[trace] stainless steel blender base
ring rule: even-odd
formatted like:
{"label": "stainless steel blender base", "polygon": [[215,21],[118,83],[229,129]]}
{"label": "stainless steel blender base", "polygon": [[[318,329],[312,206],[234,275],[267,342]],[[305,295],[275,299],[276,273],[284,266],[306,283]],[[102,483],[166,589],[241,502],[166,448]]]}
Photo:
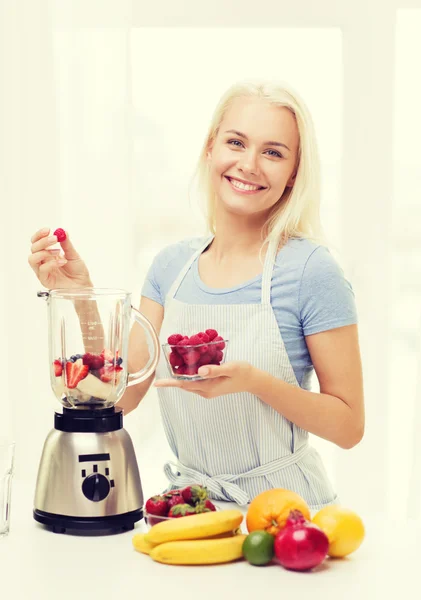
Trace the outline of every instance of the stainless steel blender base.
{"label": "stainless steel blender base", "polygon": [[85,534],[90,532],[95,534],[108,533],[116,533],[134,530],[134,524],[143,518],[143,510],[141,509],[126,514],[110,516],[103,518],[81,518],[49,513],[34,509],[33,514],[35,520],[42,524],[55,533],[64,533],[68,532]]}
{"label": "stainless steel blender base", "polygon": [[[118,429],[109,431],[63,431],[56,428],[51,430],[45,441],[38,473],[34,503],[33,515],[35,520],[58,532],[73,531],[95,532],[133,529],[134,523],[142,519],[143,493],[137,462],[131,438],[120,424]],[[76,427],[84,428],[86,421],[78,410]],[[56,413],[56,427],[61,427],[60,422],[62,415]],[[94,417],[96,429],[100,420]],[[73,417],[69,416],[71,426]]]}

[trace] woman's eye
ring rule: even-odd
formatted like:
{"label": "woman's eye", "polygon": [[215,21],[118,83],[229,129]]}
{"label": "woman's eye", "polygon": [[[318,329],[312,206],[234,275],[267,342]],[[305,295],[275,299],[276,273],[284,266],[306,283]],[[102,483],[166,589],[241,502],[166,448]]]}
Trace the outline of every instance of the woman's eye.
{"label": "woman's eye", "polygon": [[229,144],[236,146],[239,145],[237,146],[242,146],[243,144],[238,140],[229,140],[228,143]]}
{"label": "woman's eye", "polygon": [[269,150],[266,152],[273,153],[269,155],[271,156],[278,157],[278,158],[282,158],[282,155],[278,152],[273,150]]}
{"label": "woman's eye", "polygon": [[[228,141],[228,145],[232,145],[235,147],[244,147],[243,143],[241,141],[233,139]],[[277,158],[283,158],[283,156],[278,152],[271,149],[270,149],[265,152],[269,153],[269,156]]]}

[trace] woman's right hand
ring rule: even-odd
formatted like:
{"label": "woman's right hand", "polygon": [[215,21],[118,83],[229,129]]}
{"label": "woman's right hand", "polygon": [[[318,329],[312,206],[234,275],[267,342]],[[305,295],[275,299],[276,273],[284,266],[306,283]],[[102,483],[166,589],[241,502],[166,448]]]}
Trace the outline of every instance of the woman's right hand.
{"label": "woman's right hand", "polygon": [[60,243],[64,256],[59,249],[48,249],[57,243],[57,236],[50,236],[50,229],[46,228],[38,231],[31,238],[32,243],[30,256],[28,258],[28,262],[42,285],[48,289],[61,288],[93,287],[87,267],[77,252],[69,239],[68,233],[66,231],[66,240]]}

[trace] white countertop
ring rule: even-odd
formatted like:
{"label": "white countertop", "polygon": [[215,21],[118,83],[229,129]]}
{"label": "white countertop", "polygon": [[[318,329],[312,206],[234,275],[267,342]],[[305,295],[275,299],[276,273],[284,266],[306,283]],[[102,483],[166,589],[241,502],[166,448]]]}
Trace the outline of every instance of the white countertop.
{"label": "white countertop", "polygon": [[[302,600],[334,598],[338,600],[379,600],[403,595],[413,581],[416,587],[419,566],[421,543],[421,526],[407,522],[404,526],[397,521],[385,523],[378,519],[365,520],[366,538],[359,550],[346,559],[325,561],[318,569],[308,573],[290,572],[277,565],[254,567],[243,561],[224,565],[181,567],[160,564],[132,549],[133,532],[147,531],[143,521],[137,524],[134,531],[108,536],[88,536],[54,534],[32,519],[33,485],[14,479],[11,516],[11,527],[9,535],[0,539],[0,551],[1,597],[5,599],[53,600],[105,600],[123,597],[139,600],[184,599],[195,597],[201,600],[249,598],[255,600],[265,593],[271,598]],[[232,507],[230,503],[218,503],[221,508]]]}

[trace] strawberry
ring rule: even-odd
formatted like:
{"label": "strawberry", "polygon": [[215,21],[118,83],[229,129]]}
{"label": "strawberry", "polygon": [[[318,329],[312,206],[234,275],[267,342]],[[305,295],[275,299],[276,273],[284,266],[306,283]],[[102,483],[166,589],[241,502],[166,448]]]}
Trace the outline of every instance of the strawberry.
{"label": "strawberry", "polygon": [[203,505],[205,509],[209,509],[211,511],[216,511],[216,506],[208,499],[206,499]]}
{"label": "strawberry", "polygon": [[99,374],[101,381],[106,382],[106,383],[111,382],[118,383],[120,378],[120,372],[124,369],[120,366],[105,366],[99,369]]}
{"label": "strawberry", "polygon": [[207,499],[207,490],[200,485],[193,485],[185,487],[182,491],[182,495],[186,503],[192,505],[190,506],[195,506],[201,502]]}
{"label": "strawberry", "polygon": [[66,240],[66,233],[62,228],[58,228],[54,231],[53,235],[57,236],[57,238],[58,242],[62,242]]}
{"label": "strawberry", "polygon": [[167,340],[168,344],[172,345],[176,345],[183,337],[181,334],[171,334],[173,335],[169,336]]}
{"label": "strawberry", "polygon": [[101,369],[104,365],[104,357],[101,355],[99,355],[91,353],[85,353],[82,358],[83,359],[83,363],[84,365],[88,365],[91,370],[97,370]]}
{"label": "strawberry", "polygon": [[212,329],[207,329],[206,332],[209,338],[209,341],[215,340],[213,339],[218,336],[218,332],[216,330]]}
{"label": "strawberry", "polygon": [[170,490],[163,493],[162,495],[166,497],[170,497],[174,495],[181,495],[182,489],[173,489],[175,490]]}
{"label": "strawberry", "polygon": [[168,501],[164,495],[155,495],[147,500],[145,507],[147,512],[152,515],[162,516],[166,516],[168,513]]}
{"label": "strawberry", "polygon": [[178,367],[184,364],[183,362],[183,358],[178,354],[175,352],[171,352],[169,356],[169,361],[172,367]]}
{"label": "strawberry", "polygon": [[168,514],[168,517],[178,518],[195,514],[197,514],[195,508],[191,506],[188,504],[177,504],[171,508]]}
{"label": "strawberry", "polygon": [[[102,349],[101,356],[103,357],[104,361],[112,362],[114,358],[114,354],[108,349],[104,349],[103,351]],[[118,356],[118,351],[117,354]]]}
{"label": "strawberry", "polygon": [[70,362],[70,361],[66,363],[66,383],[68,388],[72,389],[77,387],[78,383],[88,375],[89,369],[88,365],[84,365],[82,359],[77,359],[74,363]]}
{"label": "strawberry", "polygon": [[57,377],[61,376],[62,374],[63,368],[62,364],[60,360],[55,360],[53,364],[55,375]]}
{"label": "strawberry", "polygon": [[168,508],[170,509],[174,506],[181,504],[185,504],[185,500],[184,499],[180,491],[180,493],[176,494],[172,494],[168,500],[167,499]]}

